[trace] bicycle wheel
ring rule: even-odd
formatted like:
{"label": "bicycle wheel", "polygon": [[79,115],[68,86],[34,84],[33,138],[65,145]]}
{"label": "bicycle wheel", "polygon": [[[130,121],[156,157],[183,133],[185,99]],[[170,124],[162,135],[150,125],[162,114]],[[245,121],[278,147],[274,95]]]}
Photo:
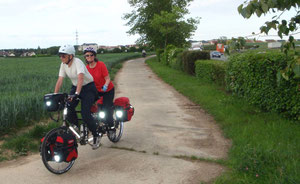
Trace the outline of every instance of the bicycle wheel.
{"label": "bicycle wheel", "polygon": [[52,129],[45,137],[41,146],[41,152],[42,160],[46,168],[51,172],[55,174],[62,174],[70,170],[73,165],[75,161],[75,160],[69,161],[71,162],[60,161],[59,158],[59,154],[57,158],[54,151],[55,149],[56,144],[55,146],[56,137],[65,133],[68,131],[69,131],[67,127],[60,127],[58,128]]}
{"label": "bicycle wheel", "polygon": [[120,122],[116,124],[115,127],[115,131],[109,130],[111,131],[108,131],[107,135],[109,140],[112,142],[116,143],[117,142],[121,139],[123,133],[124,123],[125,122]]}

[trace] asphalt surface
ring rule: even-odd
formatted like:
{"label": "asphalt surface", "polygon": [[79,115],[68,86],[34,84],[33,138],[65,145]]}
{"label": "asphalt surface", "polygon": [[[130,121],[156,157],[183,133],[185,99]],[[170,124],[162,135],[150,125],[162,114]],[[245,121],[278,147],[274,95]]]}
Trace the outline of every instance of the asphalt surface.
{"label": "asphalt surface", "polygon": [[223,137],[221,132],[211,116],[177,92],[170,86],[161,81],[150,69],[144,62],[144,58],[127,61],[116,77],[115,81],[116,89],[116,97],[124,96],[129,97],[131,103],[135,109],[135,114],[130,122],[126,122],[123,136],[118,143],[112,143],[105,137],[102,138],[102,147],[96,150],[92,150],[90,146],[79,146],[79,156],[74,165],[69,172],[61,175],[56,175],[49,172],[44,166],[38,154],[20,158],[16,160],[0,163],[0,183],[10,184],[61,183],[77,183],[92,184],[96,183],[121,184],[125,183],[130,184],[198,184],[201,182],[211,182],[225,170],[225,168],[215,163],[200,161],[193,161],[190,157],[195,156],[201,158],[226,158],[230,142]]}

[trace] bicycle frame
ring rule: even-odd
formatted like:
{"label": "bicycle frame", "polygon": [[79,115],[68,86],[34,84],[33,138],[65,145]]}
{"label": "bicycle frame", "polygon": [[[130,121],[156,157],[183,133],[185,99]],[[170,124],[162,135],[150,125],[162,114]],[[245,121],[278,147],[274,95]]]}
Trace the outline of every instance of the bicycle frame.
{"label": "bicycle frame", "polygon": [[[83,121],[78,128],[79,128],[79,132],[75,130],[74,125],[72,122],[68,122],[67,120],[68,110],[67,105],[68,107],[68,99],[66,96],[63,111],[63,125],[61,126],[65,126],[69,128],[79,141],[81,145],[84,145],[88,143],[91,145],[90,142],[91,142],[93,138],[88,138],[89,131],[88,130],[87,126]],[[103,106],[99,104],[98,109],[99,109],[96,113],[92,113],[94,120],[97,122],[98,126],[98,133],[100,137],[101,138],[108,130],[108,128],[105,122],[106,121],[105,116],[105,111]],[[123,113],[118,107],[113,107],[112,110],[114,111],[116,110],[114,121],[116,122],[116,128],[118,128],[120,122],[122,122],[118,119],[122,117]],[[123,133],[123,129],[122,127],[120,134],[122,135]],[[77,113],[81,113],[81,111],[74,111]],[[82,119],[78,119],[79,122],[84,120]]]}
{"label": "bicycle frame", "polygon": [[[93,137],[89,138],[89,131],[86,124],[83,122],[81,122],[79,127],[67,120],[68,112],[68,107],[69,97],[65,92],[60,94],[48,94],[44,96],[44,100],[47,110],[51,112],[58,112],[58,118],[55,120],[51,115],[50,117],[57,122],[59,121],[62,113],[62,120],[63,122],[61,127],[55,128],[51,130],[47,133],[43,139],[40,149],[42,160],[46,168],[51,172],[55,174],[62,174],[68,171],[73,165],[77,157],[69,162],[63,161],[56,159],[54,149],[57,144],[50,144],[50,142],[53,142],[53,136],[64,134],[65,130],[67,132],[71,131],[74,135],[81,145],[92,144]],[[96,111],[91,112],[93,117],[97,124],[97,132],[101,138],[105,133],[111,142],[117,143],[121,138],[123,133],[124,123],[122,120],[122,112],[118,112],[119,107],[112,107],[115,112],[114,123],[114,128],[109,127],[105,122],[105,118],[102,113],[103,108],[100,104]],[[81,113],[81,111],[74,111],[77,113]],[[79,123],[83,119],[78,119]]]}

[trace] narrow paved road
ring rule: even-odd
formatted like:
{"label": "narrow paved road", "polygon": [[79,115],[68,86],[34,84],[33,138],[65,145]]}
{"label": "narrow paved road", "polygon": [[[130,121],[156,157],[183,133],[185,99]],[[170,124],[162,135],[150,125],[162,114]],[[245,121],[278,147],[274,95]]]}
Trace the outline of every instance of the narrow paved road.
{"label": "narrow paved road", "polygon": [[224,168],[217,164],[207,162],[193,161],[189,159],[185,159],[181,156],[196,156],[202,158],[226,158],[227,152],[230,142],[223,137],[219,129],[212,118],[197,106],[181,95],[171,87],[160,80],[148,67],[142,58],[126,62],[116,78],[116,97],[125,96],[129,97],[133,106],[135,107],[135,114],[132,121],[126,123],[124,133],[122,139],[116,144],[109,142],[105,136],[102,140],[103,146],[97,150],[92,150],[90,146],[79,146],[79,156],[74,165],[68,173],[61,175],[55,175],[50,173],[44,166],[38,154],[12,161],[0,163],[0,183],[13,184],[30,184],[41,183],[45,184],[62,183],[68,183],[72,184],[76,183],[93,184],[99,183],[116,184],[191,184],[211,181],[223,172]]}

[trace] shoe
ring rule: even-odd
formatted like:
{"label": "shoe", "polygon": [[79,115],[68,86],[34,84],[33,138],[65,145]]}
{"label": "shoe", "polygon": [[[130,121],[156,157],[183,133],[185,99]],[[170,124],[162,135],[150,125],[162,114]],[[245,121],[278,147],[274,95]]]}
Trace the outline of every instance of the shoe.
{"label": "shoe", "polygon": [[114,127],[110,127],[108,131],[111,135],[112,134],[116,132],[116,129]]}
{"label": "shoe", "polygon": [[100,146],[100,136],[95,137],[93,138],[93,142],[92,149],[94,150],[99,148]]}

